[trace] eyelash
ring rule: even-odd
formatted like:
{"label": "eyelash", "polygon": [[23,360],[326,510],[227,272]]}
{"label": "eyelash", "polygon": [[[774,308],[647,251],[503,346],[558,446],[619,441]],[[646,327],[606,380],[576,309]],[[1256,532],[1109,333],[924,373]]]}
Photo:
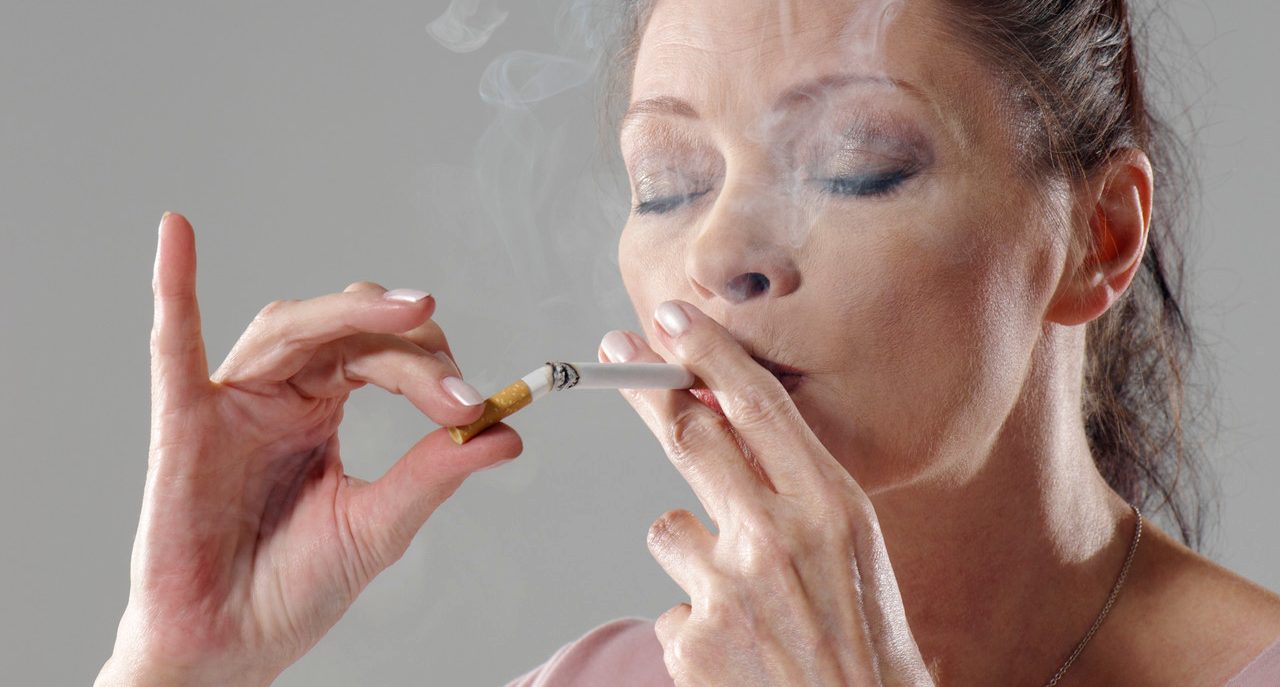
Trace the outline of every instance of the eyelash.
{"label": "eyelash", "polygon": [[[889,195],[898,189],[900,185],[914,176],[914,172],[909,170],[897,170],[892,172],[856,177],[842,177],[819,180],[825,192],[839,195],[861,197],[880,197]],[[667,196],[635,204],[632,208],[636,215],[651,214],[666,214],[691,203],[710,191],[704,190],[695,193],[680,195]]]}
{"label": "eyelash", "polygon": [[857,177],[842,177],[819,180],[824,191],[839,195],[866,197],[877,197],[886,196],[892,193],[903,183],[915,175],[913,170],[896,170],[894,171]]}
{"label": "eyelash", "polygon": [[635,204],[632,210],[637,214],[665,214],[690,203],[709,192],[709,189],[690,194],[667,196]]}

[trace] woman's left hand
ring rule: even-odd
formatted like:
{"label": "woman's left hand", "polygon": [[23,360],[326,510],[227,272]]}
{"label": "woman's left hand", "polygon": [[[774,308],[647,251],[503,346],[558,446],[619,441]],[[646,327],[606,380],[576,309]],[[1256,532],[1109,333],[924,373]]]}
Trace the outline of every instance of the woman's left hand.
{"label": "woman's left hand", "polygon": [[[814,436],[779,380],[755,361],[724,328],[688,303],[671,301],[658,308],[657,336],[676,359],[713,389],[727,417],[723,418],[684,390],[627,390],[623,393],[661,443],[672,464],[688,482],[719,531],[714,535],[688,510],[672,510],[659,517],[650,528],[647,544],[654,558],[691,599],[666,611],[655,623],[668,671],[679,686],[800,685],[933,685],[907,623],[902,602],[874,511],[863,490]],[[636,334],[617,332],[605,337],[599,356],[609,362],[665,362]],[[744,445],[729,430],[731,424]]]}

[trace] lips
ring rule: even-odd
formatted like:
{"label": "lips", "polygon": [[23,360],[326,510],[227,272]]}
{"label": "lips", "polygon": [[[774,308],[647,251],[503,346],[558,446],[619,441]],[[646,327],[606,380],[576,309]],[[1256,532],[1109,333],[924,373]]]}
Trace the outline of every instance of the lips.
{"label": "lips", "polygon": [[[793,393],[800,384],[804,375],[798,369],[752,355],[751,358],[776,377],[788,393]],[[689,390],[699,401],[715,412],[723,416],[725,414],[718,400],[710,389],[704,388],[697,388]]]}
{"label": "lips", "polygon": [[699,401],[718,414],[725,417],[725,414],[717,399],[709,389],[705,388],[697,388],[689,390]]}
{"label": "lips", "polygon": [[755,356],[751,356],[755,361],[771,373],[778,378],[785,390],[789,393],[793,392],[800,383],[803,377],[803,373],[796,368]]}

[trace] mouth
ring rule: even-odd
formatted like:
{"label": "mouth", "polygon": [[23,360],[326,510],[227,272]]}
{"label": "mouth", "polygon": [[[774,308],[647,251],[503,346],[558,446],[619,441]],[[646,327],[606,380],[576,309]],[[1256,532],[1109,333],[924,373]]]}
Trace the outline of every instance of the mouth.
{"label": "mouth", "polygon": [[799,385],[804,375],[801,371],[796,368],[752,355],[753,359],[777,378],[789,394]]}
{"label": "mouth", "polygon": [[[798,388],[804,378],[804,374],[795,368],[752,355],[752,359],[754,360],[777,378],[787,392],[791,394]],[[699,401],[723,417],[725,414],[718,400],[710,389],[704,388],[697,388],[689,390]]]}

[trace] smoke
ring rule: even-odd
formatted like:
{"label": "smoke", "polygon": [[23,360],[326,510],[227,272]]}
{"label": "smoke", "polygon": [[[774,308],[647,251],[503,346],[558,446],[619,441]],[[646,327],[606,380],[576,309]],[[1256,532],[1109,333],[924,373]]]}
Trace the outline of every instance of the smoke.
{"label": "smoke", "polygon": [[486,69],[481,78],[479,92],[481,99],[488,103],[515,109],[520,109],[586,83],[594,75],[595,67],[575,59],[556,55],[520,50],[508,53],[493,61]]}
{"label": "smoke", "polygon": [[509,13],[486,2],[482,4],[482,0],[452,0],[444,13],[425,27],[429,34],[446,48],[458,53],[467,53],[479,49],[487,42],[494,32],[507,18]]}
{"label": "smoke", "polygon": [[[447,258],[434,267],[475,294],[471,301],[484,304],[451,323],[451,340],[462,336],[462,344],[454,346],[468,379],[484,393],[491,393],[548,358],[594,360],[599,337],[610,328],[633,327],[633,315],[622,284],[616,258],[617,240],[626,217],[627,201],[606,189],[626,187],[602,164],[598,88],[605,36],[614,29],[607,19],[613,0],[526,0],[502,12],[489,5],[488,16],[508,18],[503,30],[493,31],[501,21],[482,23],[493,35],[488,48],[496,53],[478,76],[473,97],[486,124],[473,143],[470,158],[460,162],[435,162],[422,168],[416,183],[420,208],[429,226],[425,238],[434,253],[447,246]],[[515,40],[504,29],[530,22],[543,26],[542,40]],[[433,26],[464,20],[477,4],[456,2]],[[442,119],[431,126],[454,127],[457,123]],[[451,50],[457,50],[433,30],[432,35]],[[469,344],[464,337],[473,332],[481,339]],[[518,331],[518,336],[494,335]]]}
{"label": "smoke", "polygon": [[[486,393],[545,358],[592,358],[600,335],[609,328],[636,327],[630,301],[622,287],[616,255],[618,237],[629,212],[628,183],[602,164],[598,143],[614,135],[601,136],[599,87],[604,51],[620,20],[619,0],[530,0],[501,9],[477,0],[457,0],[430,26],[434,39],[455,52],[488,46],[496,53],[477,77],[475,96],[484,107],[487,125],[476,139],[470,159],[462,163],[435,162],[423,168],[416,185],[435,251],[446,238],[449,258],[441,267],[492,301],[495,312],[471,314],[462,327],[488,333],[497,328],[520,333],[479,363],[464,352],[461,361],[469,377]],[[759,60],[764,73],[777,72],[776,61],[808,61],[814,46],[796,43],[816,25],[825,29],[842,52],[840,66],[873,76],[885,73],[886,34],[905,4],[902,0],[871,0],[835,7],[788,1],[759,10],[759,35],[739,35],[745,60],[754,51],[775,50]],[[805,245],[828,200],[812,191],[811,170],[780,156],[771,167],[783,174],[737,175],[738,188],[756,187],[723,197],[736,221],[749,222],[795,250]],[[773,152],[778,140],[832,124],[833,100],[814,92],[815,103],[804,116],[788,117],[761,109],[758,119],[736,133]],[[688,169],[688,159],[654,163],[659,185],[686,189],[726,173],[723,164]],[[724,98],[728,107],[756,106],[749,100],[787,81],[749,80],[738,85],[707,83],[708,98]],[[498,28],[534,22],[547,27],[543,40],[518,43]],[[726,30],[710,23],[683,27],[691,37]],[[830,132],[831,154],[841,131]],[[816,19],[816,11],[832,12],[825,20]]]}
{"label": "smoke", "polygon": [[[814,192],[815,173],[838,168],[867,169],[867,156],[855,132],[866,128],[853,124],[862,105],[840,97],[840,86],[817,86],[800,94],[803,105],[774,110],[750,99],[757,96],[770,100],[802,74],[815,75],[807,69],[814,59],[813,34],[818,31],[832,38],[823,49],[841,52],[837,60],[830,60],[842,73],[859,74],[869,84],[888,75],[887,34],[905,9],[906,0],[868,0],[824,5],[785,0],[750,16],[759,32],[741,32],[733,48],[744,58],[760,65],[760,82],[741,82],[728,107],[745,107],[758,113],[735,132],[773,158],[768,170],[737,171],[733,176],[740,191],[723,201],[731,204],[730,213],[744,225],[765,226],[776,242],[797,251],[807,244],[815,226],[826,214],[832,195]],[[708,23],[680,28],[690,36],[724,34],[724,28]],[[849,165],[819,165],[819,161],[845,157]],[[728,91],[723,86],[708,86],[713,100],[714,93]],[[744,14],[764,5],[744,5]],[[759,43],[758,49],[750,49],[753,40]],[[775,65],[793,65],[780,70]]]}
{"label": "smoke", "polygon": [[849,59],[863,67],[883,72],[885,67],[884,39],[893,22],[904,10],[904,0],[875,0],[859,4],[846,24],[841,43]]}

